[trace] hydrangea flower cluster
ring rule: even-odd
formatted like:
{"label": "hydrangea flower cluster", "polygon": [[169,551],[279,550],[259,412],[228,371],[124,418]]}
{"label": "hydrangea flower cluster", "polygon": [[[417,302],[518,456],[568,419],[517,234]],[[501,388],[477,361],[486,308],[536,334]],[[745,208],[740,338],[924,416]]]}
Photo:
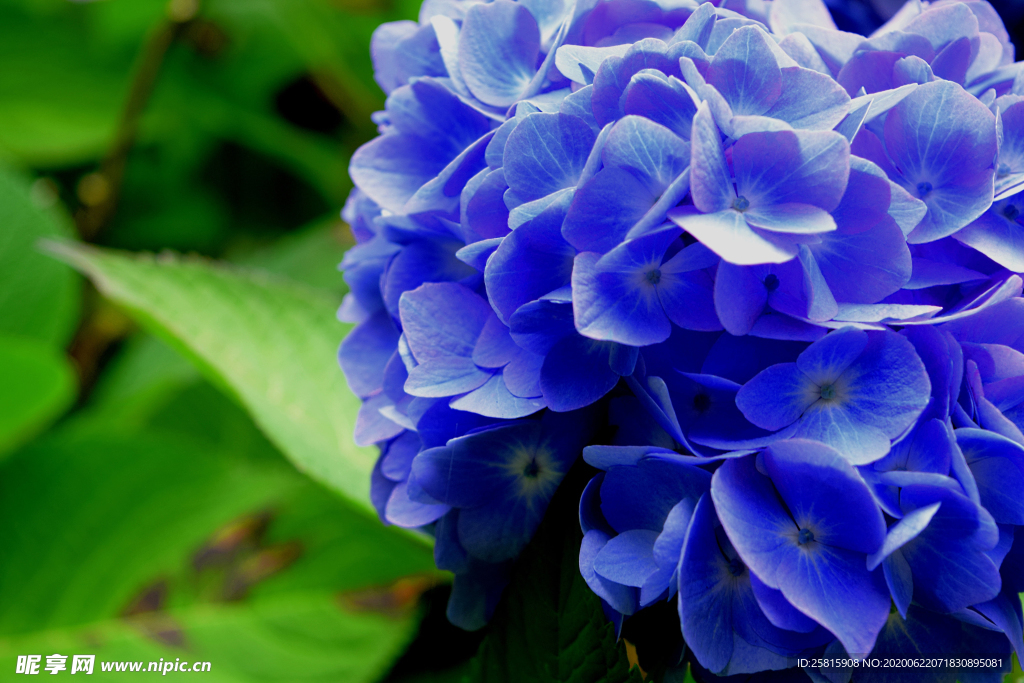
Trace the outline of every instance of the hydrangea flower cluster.
{"label": "hydrangea flower cluster", "polygon": [[[1024,72],[997,14],[984,0],[909,2],[870,37],[839,31],[821,0],[491,0],[425,0],[418,20],[380,26],[372,42],[377,81],[388,94],[386,110],[375,115],[381,135],[355,152],[349,168],[356,187],[343,213],[358,241],[342,264],[350,289],[338,316],[356,324],[338,354],[351,389],[363,399],[355,440],[382,450],[372,480],[372,499],[384,522],[433,532],[437,565],[456,574],[448,618],[467,629],[486,624],[507,580],[509,567],[534,534],[554,491],[581,454],[595,472],[580,501],[580,571],[615,623],[658,601],[674,602],[693,665],[703,678],[784,670],[784,681],[889,681],[893,671],[798,667],[799,660],[825,657],[969,653],[1004,658],[1024,651],[1020,593],[1024,587],[1024,310]],[[999,681],[998,670],[900,670],[900,681],[979,681]]]}

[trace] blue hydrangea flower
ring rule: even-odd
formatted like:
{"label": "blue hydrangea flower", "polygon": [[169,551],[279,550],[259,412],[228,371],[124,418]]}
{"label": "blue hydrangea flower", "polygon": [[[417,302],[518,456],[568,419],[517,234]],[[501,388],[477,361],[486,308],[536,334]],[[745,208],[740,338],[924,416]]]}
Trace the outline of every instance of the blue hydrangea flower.
{"label": "blue hydrangea flower", "polygon": [[[616,625],[658,602],[674,601],[690,667],[704,680],[735,675],[778,676],[753,680],[889,681],[878,671],[797,668],[800,658],[947,652],[1002,657],[1024,650],[1024,620],[1017,597],[1024,587],[1024,232],[1024,73],[997,13],[983,0],[909,2],[881,24],[852,1],[668,2],[645,0],[426,0],[418,19],[379,27],[372,46],[377,81],[389,97],[374,118],[381,134],[352,155],[353,192],[343,214],[358,242],[341,264],[350,289],[338,317],[355,325],[338,352],[350,388],[363,400],[354,438],[382,451],[371,481],[371,499],[385,523],[423,529],[435,537],[435,561],[455,575],[448,618],[467,629],[484,626],[499,601],[512,565],[539,525],[554,491],[581,458],[599,471],[582,493],[580,572]],[[994,680],[994,671],[943,672],[949,680]]]}

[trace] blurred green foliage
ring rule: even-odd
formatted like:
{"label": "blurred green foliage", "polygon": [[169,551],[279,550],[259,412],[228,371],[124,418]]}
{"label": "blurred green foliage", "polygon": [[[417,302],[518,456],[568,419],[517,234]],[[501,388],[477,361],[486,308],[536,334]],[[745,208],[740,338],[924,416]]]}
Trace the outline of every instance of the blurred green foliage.
{"label": "blurred green foliage", "polygon": [[[96,654],[99,661],[210,660],[209,681],[375,681],[384,676],[416,632],[419,593],[442,579],[423,538],[380,525],[367,504],[367,481],[375,454],[350,443],[357,400],[349,392],[332,356],[347,328],[332,317],[346,289],[336,266],[351,240],[337,216],[351,185],[345,170],[352,150],[375,133],[368,115],[384,105],[369,62],[369,36],[381,21],[414,17],[419,2],[404,0],[3,0],[0,8],[0,478],[0,670],[12,672],[18,654]],[[40,240],[59,240],[62,257],[93,276],[105,296],[40,247]],[[194,253],[187,257],[130,256],[111,249]]]}

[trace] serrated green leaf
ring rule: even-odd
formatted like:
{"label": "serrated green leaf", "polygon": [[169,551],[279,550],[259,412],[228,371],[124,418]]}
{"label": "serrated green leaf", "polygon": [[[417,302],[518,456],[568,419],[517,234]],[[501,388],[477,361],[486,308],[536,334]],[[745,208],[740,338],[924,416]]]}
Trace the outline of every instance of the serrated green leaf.
{"label": "serrated green leaf", "polygon": [[576,510],[584,479],[583,469],[578,464],[560,486],[536,535],[518,561],[511,580],[492,620],[473,666],[472,680],[476,683],[518,683],[524,681],[543,683],[642,683],[643,678],[637,669],[630,669],[624,644],[616,642],[614,629],[604,616],[598,598],[590,591],[579,572],[578,554],[582,538]]}
{"label": "serrated green leaf", "polygon": [[134,312],[144,325],[194,358],[211,378],[236,396],[268,436],[302,471],[336,490],[369,514],[371,510],[368,494],[369,476],[376,458],[375,449],[354,447],[352,436],[359,401],[347,387],[335,360],[336,347],[348,328],[333,318],[337,301],[318,292],[272,276],[200,260],[175,257],[134,256],[66,243],[53,247],[56,254],[88,275],[105,295]]}
{"label": "serrated green leaf", "polygon": [[0,377],[4,378],[0,386],[0,455],[4,455],[42,430],[68,408],[75,399],[75,375],[70,363],[63,354],[45,343],[36,340],[0,335]]}
{"label": "serrated green leaf", "polygon": [[4,167],[0,167],[0,271],[3,275],[3,285],[0,289],[0,334],[11,334],[39,340],[51,345],[64,346],[74,330],[79,308],[79,279],[71,269],[38,251],[38,241],[44,238],[67,237],[71,234],[68,220],[54,209],[43,209],[32,200],[29,182]]}

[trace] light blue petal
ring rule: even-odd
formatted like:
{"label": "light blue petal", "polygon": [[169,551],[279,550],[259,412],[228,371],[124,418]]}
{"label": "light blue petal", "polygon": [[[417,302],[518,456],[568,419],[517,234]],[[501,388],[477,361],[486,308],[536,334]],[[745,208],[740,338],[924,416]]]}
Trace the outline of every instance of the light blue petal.
{"label": "light blue petal", "polygon": [[720,135],[707,103],[702,103],[693,120],[691,143],[692,149],[692,161],[690,177],[691,193],[694,203],[702,212],[712,213],[724,210],[731,207],[736,197],[723,151]]}
{"label": "light blue petal", "polygon": [[613,127],[607,139],[602,155],[605,166],[618,167],[629,171],[650,188],[655,195],[660,195],[690,164],[690,145],[666,127],[643,117],[630,115],[622,118]]}
{"label": "light blue petal", "polygon": [[509,186],[522,200],[529,202],[576,185],[596,138],[595,134],[583,120],[571,115],[535,113],[525,117],[509,136],[503,159],[504,176]]}
{"label": "light blue petal", "polygon": [[772,39],[762,29],[752,26],[745,26],[734,31],[716,51],[707,74],[707,82],[720,91],[736,115],[763,115],[778,99],[782,91],[782,75],[768,42]]}
{"label": "light blue petal", "polygon": [[[642,346],[661,342],[668,338],[671,326],[658,297],[658,291],[645,272],[659,272],[660,255],[655,262],[635,264],[632,270],[601,272],[598,266],[599,255],[588,251],[576,257],[573,273],[573,304],[576,328],[582,334],[591,338],[635,346]],[[633,246],[631,241],[622,247]]]}
{"label": "light blue petal", "polygon": [[796,234],[811,234],[828,232],[836,230],[836,223],[830,214],[819,207],[806,204],[794,203],[781,203],[754,207],[743,213],[748,223],[754,227],[773,232]]}
{"label": "light blue petal", "polygon": [[748,225],[742,213],[731,209],[706,214],[693,211],[693,207],[682,207],[669,212],[668,218],[681,227],[725,261],[738,265],[754,265],[768,263],[781,263],[791,260],[798,252],[797,245],[780,240],[772,240],[756,231]]}
{"label": "light blue petal", "polygon": [[898,522],[889,529],[882,547],[867,557],[867,568],[872,571],[894,552],[916,537],[925,529],[940,507],[941,503],[936,503],[918,509],[907,514]]}

